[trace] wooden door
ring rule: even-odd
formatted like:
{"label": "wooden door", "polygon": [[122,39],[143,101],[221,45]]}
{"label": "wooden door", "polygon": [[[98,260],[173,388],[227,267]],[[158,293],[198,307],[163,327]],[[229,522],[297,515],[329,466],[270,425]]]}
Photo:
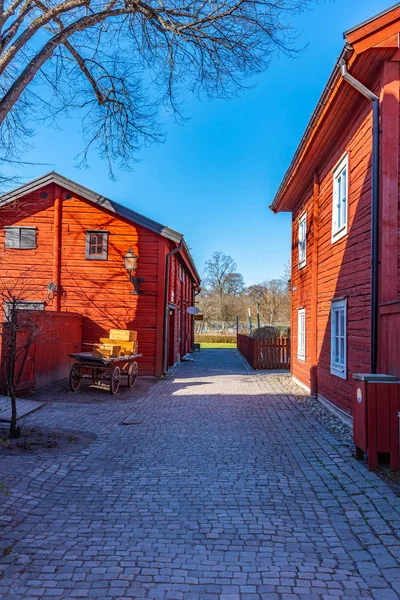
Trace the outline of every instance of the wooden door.
{"label": "wooden door", "polygon": [[175,347],[174,349],[175,343],[175,310],[171,309],[169,311],[168,334],[168,367],[172,367],[175,363]]}

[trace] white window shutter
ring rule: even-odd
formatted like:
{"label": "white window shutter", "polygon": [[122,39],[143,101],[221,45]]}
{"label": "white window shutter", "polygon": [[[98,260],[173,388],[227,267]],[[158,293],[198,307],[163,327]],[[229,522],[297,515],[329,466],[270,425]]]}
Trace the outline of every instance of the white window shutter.
{"label": "white window shutter", "polygon": [[32,249],[36,248],[36,229],[34,228],[22,228],[21,231],[21,237],[20,235],[21,243],[20,248],[23,249]]}
{"label": "white window shutter", "polygon": [[16,227],[7,227],[5,230],[5,247],[8,248],[20,248],[20,228]]}

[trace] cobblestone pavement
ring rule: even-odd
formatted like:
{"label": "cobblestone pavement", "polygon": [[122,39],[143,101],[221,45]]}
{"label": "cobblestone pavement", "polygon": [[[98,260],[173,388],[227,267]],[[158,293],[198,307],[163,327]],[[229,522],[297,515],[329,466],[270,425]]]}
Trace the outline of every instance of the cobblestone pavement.
{"label": "cobblestone pavement", "polygon": [[[72,599],[76,598],[119,599],[148,598],[221,600],[371,598],[392,600],[400,597],[400,501],[378,477],[368,472],[350,456],[350,452],[296,403],[285,387],[285,376],[251,374],[235,350],[205,350],[180,368],[173,377],[152,386],[146,399],[130,403],[50,403],[26,419],[26,424],[78,427],[97,434],[96,440],[80,454],[0,458],[1,478],[10,488],[10,495],[1,497],[0,516],[2,523],[0,597],[7,600]],[[136,425],[119,425],[128,416]]]}

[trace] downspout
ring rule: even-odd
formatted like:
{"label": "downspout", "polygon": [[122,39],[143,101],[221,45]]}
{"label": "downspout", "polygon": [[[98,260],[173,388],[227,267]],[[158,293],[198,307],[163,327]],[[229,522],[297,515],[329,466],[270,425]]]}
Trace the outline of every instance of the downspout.
{"label": "downspout", "polygon": [[55,310],[60,312],[61,306],[61,256],[62,234],[62,194],[60,186],[56,185],[55,188],[54,211],[54,216],[53,249],[53,282],[55,285]]}
{"label": "downspout", "polygon": [[168,325],[169,307],[168,309],[169,301],[168,293],[169,291],[169,284],[170,262],[171,256],[178,252],[180,252],[183,246],[183,237],[177,247],[171,251],[166,254],[165,277],[164,309],[164,333],[163,356],[163,374],[167,373],[168,367],[167,363],[168,351]]}
{"label": "downspout", "polygon": [[379,265],[378,260],[379,208],[379,132],[379,122],[380,116],[379,97],[348,73],[347,65],[343,59],[339,64],[341,71],[342,78],[365,97],[372,103],[373,120],[372,133],[372,196],[371,219],[371,245],[372,249],[371,270],[371,373],[377,373],[378,345],[378,313],[379,309],[378,300],[378,285]]}

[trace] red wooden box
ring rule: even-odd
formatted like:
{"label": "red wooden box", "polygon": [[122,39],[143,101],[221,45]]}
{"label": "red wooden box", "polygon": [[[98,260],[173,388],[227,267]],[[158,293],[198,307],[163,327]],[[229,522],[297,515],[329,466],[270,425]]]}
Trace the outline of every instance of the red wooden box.
{"label": "red wooden box", "polygon": [[353,440],[358,454],[362,452],[368,452],[368,464],[370,470],[376,470],[377,466],[378,453],[390,453],[390,465],[393,470],[398,470],[400,466],[399,445],[400,382],[395,376],[380,374],[354,374]]}

